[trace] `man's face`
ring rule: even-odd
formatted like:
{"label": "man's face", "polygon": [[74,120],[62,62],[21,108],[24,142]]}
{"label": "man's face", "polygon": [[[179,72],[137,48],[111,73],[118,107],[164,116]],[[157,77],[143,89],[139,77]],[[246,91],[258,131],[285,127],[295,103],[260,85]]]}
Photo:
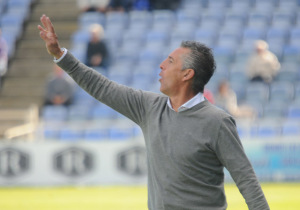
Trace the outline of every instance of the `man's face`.
{"label": "man's face", "polygon": [[161,73],[158,75],[162,77],[159,80],[161,84],[160,91],[165,94],[169,96],[172,96],[177,93],[180,88],[183,81],[183,79],[185,71],[182,71],[182,67],[183,61],[182,63],[183,56],[191,51],[187,48],[178,48],[172,52],[160,65]]}

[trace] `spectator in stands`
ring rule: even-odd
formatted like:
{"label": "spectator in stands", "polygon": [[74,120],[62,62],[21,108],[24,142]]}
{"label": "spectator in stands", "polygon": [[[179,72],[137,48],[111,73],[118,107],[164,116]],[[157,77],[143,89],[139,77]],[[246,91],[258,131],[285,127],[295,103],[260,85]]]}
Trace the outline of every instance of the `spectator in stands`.
{"label": "spectator in stands", "polygon": [[53,73],[49,78],[46,85],[45,101],[45,105],[63,105],[67,106],[71,104],[73,99],[74,93],[75,84],[74,83],[70,78],[61,68],[54,64],[53,69]]}
{"label": "spectator in stands", "polygon": [[239,106],[237,102],[237,98],[236,94],[233,89],[230,88],[230,84],[226,81],[224,80],[219,83],[218,87],[218,91],[215,97],[215,105],[223,109],[233,116],[237,118],[247,118],[252,119],[256,116],[255,111],[253,108],[247,105],[241,105]]}
{"label": "spectator in stands", "polygon": [[270,210],[269,206],[250,162],[246,155],[237,132],[234,119],[225,112],[208,102],[203,96],[204,87],[215,71],[215,63],[211,49],[200,43],[193,41],[185,41],[166,58],[160,65],[160,91],[165,94],[152,93],[147,91],[137,90],[119,84],[110,80],[99,73],[81,63],[66,49],[61,48],[50,19],[44,15],[40,18],[43,26],[38,26],[41,38],[45,41],[48,52],[55,58],[55,62],[60,66],[83,88],[94,97],[130,119],[139,125],[143,131],[147,154],[148,180],[148,207],[153,210],[164,209],[168,210],[189,209],[226,209],[227,205],[224,187],[224,167],[227,168],[245,199],[246,204],[250,210]]}
{"label": "spectator in stands", "polygon": [[268,50],[268,45],[265,41],[261,40],[257,40],[255,44],[255,50],[254,54],[250,57],[246,67],[247,75],[251,81],[262,81],[266,83],[271,83],[274,78],[277,74],[280,68],[280,64],[277,58],[273,53]]}
{"label": "spectator in stands", "polygon": [[106,44],[103,39],[104,37],[104,31],[102,26],[98,24],[92,24],[90,28],[91,38],[89,42],[88,43],[86,55],[86,65],[90,66],[91,67],[98,67],[107,68],[109,64],[109,53]]}
{"label": "spectator in stands", "polygon": [[109,4],[110,0],[77,0],[77,5],[81,13],[82,12],[87,12],[96,11],[104,13],[106,12],[108,4]]}
{"label": "spectator in stands", "polygon": [[0,80],[2,76],[6,74],[8,65],[8,48],[6,40],[1,36],[1,28],[0,31]]}

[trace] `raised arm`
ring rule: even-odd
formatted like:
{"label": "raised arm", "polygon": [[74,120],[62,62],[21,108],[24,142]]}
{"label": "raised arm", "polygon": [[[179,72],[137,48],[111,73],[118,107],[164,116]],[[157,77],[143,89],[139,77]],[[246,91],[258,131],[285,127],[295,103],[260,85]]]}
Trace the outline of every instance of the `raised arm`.
{"label": "raised arm", "polygon": [[50,18],[45,15],[42,15],[42,17],[40,19],[43,26],[39,25],[38,24],[38,28],[40,31],[40,36],[45,42],[48,53],[58,59],[63,55],[63,52],[60,47],[58,39],[51,21]]}

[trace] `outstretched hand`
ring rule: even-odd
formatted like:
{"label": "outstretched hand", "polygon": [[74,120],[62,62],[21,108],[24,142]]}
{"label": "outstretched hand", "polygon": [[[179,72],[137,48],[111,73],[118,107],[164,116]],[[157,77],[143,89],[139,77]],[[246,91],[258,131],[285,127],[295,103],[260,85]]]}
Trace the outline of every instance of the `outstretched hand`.
{"label": "outstretched hand", "polygon": [[42,15],[41,19],[40,17],[41,24],[42,22],[43,27],[40,25],[38,25],[38,29],[40,30],[40,36],[45,42],[48,53],[53,56],[57,59],[61,57],[63,55],[63,51],[61,49],[59,45],[58,39],[53,26],[51,22],[50,18],[45,15]]}

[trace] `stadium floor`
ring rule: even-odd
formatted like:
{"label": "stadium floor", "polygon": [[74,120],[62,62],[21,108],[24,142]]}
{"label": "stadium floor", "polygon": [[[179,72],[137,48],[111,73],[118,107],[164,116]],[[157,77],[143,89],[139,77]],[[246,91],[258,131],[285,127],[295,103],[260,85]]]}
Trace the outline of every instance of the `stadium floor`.
{"label": "stadium floor", "polygon": [[[147,210],[147,190],[145,186],[105,186],[87,187],[84,186],[80,187],[55,187],[47,188],[43,187],[29,188],[0,188],[0,210],[18,210],[22,209],[31,210],[84,210],[82,209],[95,210]],[[262,187],[268,200],[272,210],[291,210],[300,209],[300,201],[299,197],[300,187],[300,183],[263,183]],[[240,193],[234,184],[226,184],[225,188],[228,202],[228,210],[244,210],[248,209]]]}

